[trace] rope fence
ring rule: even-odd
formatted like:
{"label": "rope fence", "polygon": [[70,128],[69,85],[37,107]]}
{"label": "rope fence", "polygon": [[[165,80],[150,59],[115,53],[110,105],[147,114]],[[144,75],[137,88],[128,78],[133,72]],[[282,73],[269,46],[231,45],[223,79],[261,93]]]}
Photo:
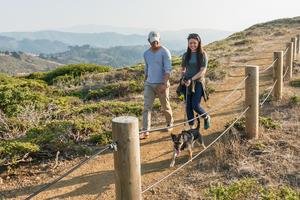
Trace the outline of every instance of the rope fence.
{"label": "rope fence", "polygon": [[275,86],[278,80],[275,80],[275,81],[267,95],[264,100],[260,103],[260,107],[264,106],[263,105],[267,100],[271,94],[274,89]]}
{"label": "rope fence", "polygon": [[31,194],[31,195],[26,198],[25,199],[25,200],[29,200],[51,187],[53,185],[60,181],[62,179],[70,174],[83,165],[89,161],[93,159],[98,155],[104,152],[109,149],[114,150],[116,150],[116,146],[117,144],[113,142],[109,145],[108,145],[104,148],[95,152],[93,155],[87,158],[86,158],[76,165],[62,175],[57,178],[51,182],[45,185],[35,192]]}
{"label": "rope fence", "polygon": [[289,49],[289,47],[287,47],[284,52],[283,55],[284,56],[285,56]]}
{"label": "rope fence", "polygon": [[[262,107],[274,90],[274,96],[276,100],[280,100],[282,88],[282,82],[284,77],[291,72],[292,64],[295,57],[291,54],[297,51],[292,52],[289,46],[282,52],[274,52],[274,60],[268,67],[262,70],[258,70],[258,66],[246,65],[244,79],[237,84],[228,95],[206,112],[192,119],[188,120],[169,126],[147,130],[138,131],[138,120],[133,117],[123,117],[120,121],[113,119],[112,133],[114,142],[113,142],[102,149],[97,151],[91,156],[82,160],[82,161],[60,176],[51,182],[45,185],[35,192],[28,196],[25,200],[31,199],[52,186],[79,168],[86,163],[107,150],[128,149],[127,151],[121,151],[114,155],[116,179],[116,193],[117,199],[127,198],[121,195],[127,194],[134,199],[141,199],[141,194],[145,193],[165,180],[173,175],[186,166],[202,154],[213,145],[233,127],[239,119],[246,114],[246,122],[253,122],[250,128],[247,125],[252,123],[246,123],[246,130],[253,133],[248,133],[249,138],[257,137],[259,131],[254,128],[254,123],[258,124],[258,120],[253,120],[252,118],[258,118],[258,114],[255,110],[256,106]],[[183,164],[175,170],[160,179],[143,190],[141,190],[140,165],[140,159],[139,146],[139,134],[150,132],[165,130],[183,125],[207,114],[220,109],[226,104],[231,96],[237,92],[245,82],[245,101],[247,106],[225,130],[221,134],[202,150],[188,161]],[[263,73],[273,67],[274,67],[273,74],[274,78],[274,82],[265,98],[259,103],[258,91],[259,89],[259,73]],[[286,70],[282,76],[283,60],[283,56],[287,56],[286,61]],[[130,169],[133,173],[128,173],[123,169]],[[257,58],[251,60],[269,59],[271,58]],[[117,137],[117,133],[122,133],[122,137]],[[123,168],[116,166],[121,163]],[[126,190],[127,192],[122,193],[122,190]],[[296,43],[293,43],[296,49]]]}
{"label": "rope fence", "polygon": [[[274,52],[273,60],[271,64],[264,69],[260,70],[258,66],[244,65],[241,67],[245,67],[245,77],[233,90],[233,91],[223,98],[219,103],[215,105],[205,113],[194,118],[190,120],[179,123],[169,127],[156,128],[148,130],[143,130],[139,132],[139,134],[143,133],[163,130],[179,126],[196,119],[206,114],[216,110],[223,106],[224,108],[224,104],[230,100],[228,100],[240,87],[245,81],[245,103],[247,107],[237,118],[232,124],[228,127],[212,142],[196,155],[175,170],[165,176],[162,177],[152,184],[140,192],[143,194],[159,184],[176,173],[190,163],[204,152],[220,139],[223,135],[227,133],[230,128],[245,114],[246,128],[245,126],[246,133],[248,138],[258,138],[259,116],[258,108],[263,106],[272,93],[273,91],[274,100],[279,100],[282,98],[282,94],[283,78],[287,76],[291,71],[292,65],[288,63],[291,58],[291,49],[288,45],[283,51]],[[261,102],[259,100],[259,74],[265,72],[273,67],[273,83],[268,92]],[[269,58],[255,58],[254,60],[267,59],[271,59]],[[283,74],[283,69],[284,63],[286,68]],[[120,193],[120,188],[116,190]],[[286,56],[286,62],[283,61]],[[294,57],[291,61],[291,63],[294,61]],[[128,182],[124,183],[125,186]],[[291,78],[291,72],[289,78]]]}
{"label": "rope fence", "polygon": [[207,146],[201,151],[193,157],[188,161],[169,174],[166,176],[165,176],[153,184],[147,187],[146,189],[142,191],[142,194],[146,192],[163,181],[177,172],[193,161],[195,159],[208,149],[215,143],[226,133],[227,133],[230,128],[232,128],[237,121],[247,112],[250,107],[248,106],[236,119],[233,123],[229,126],[214,140]]}
{"label": "rope fence", "polygon": [[274,66],[275,63],[277,62],[278,58],[276,59],[266,68],[260,71],[260,73],[264,73],[265,72]]}
{"label": "rope fence", "polygon": [[175,124],[172,126],[168,126],[160,128],[153,129],[140,131],[139,134],[145,133],[148,132],[150,133],[151,132],[159,131],[168,129],[180,126],[192,121],[193,121],[198,118],[202,117],[202,116],[217,110],[226,103],[228,98],[230,97],[236,92],[249,76],[247,75],[233,90],[233,91],[223,98],[222,101],[221,101],[212,108],[210,109],[206,112],[196,117],[186,121]]}

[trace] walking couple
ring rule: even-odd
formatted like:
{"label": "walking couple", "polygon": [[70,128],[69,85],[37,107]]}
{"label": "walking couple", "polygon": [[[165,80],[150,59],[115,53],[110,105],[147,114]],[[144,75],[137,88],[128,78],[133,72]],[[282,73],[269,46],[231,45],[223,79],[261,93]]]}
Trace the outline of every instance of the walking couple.
{"label": "walking couple", "polygon": [[[166,119],[167,125],[169,131],[172,129],[173,123],[172,109],[171,108],[169,99],[170,77],[172,68],[170,51],[160,43],[160,33],[153,31],[151,31],[148,36],[148,42],[150,43],[151,47],[144,52],[145,67],[144,70],[145,75],[144,94],[143,126],[144,131],[150,130],[151,124],[151,112],[155,98],[158,97],[160,101],[161,107]],[[208,62],[208,58],[206,53],[202,47],[200,36],[196,32],[188,35],[188,45],[187,50],[182,57],[182,80],[181,78],[182,91],[185,96],[186,106],[186,114],[189,121],[190,128],[193,128],[194,122],[194,112],[200,115],[204,118],[204,128],[208,129],[210,125],[210,117],[200,105],[202,96],[206,101],[206,97],[204,87],[204,78],[206,71]],[[149,137],[149,132],[144,132],[140,137],[140,139],[145,139]]]}

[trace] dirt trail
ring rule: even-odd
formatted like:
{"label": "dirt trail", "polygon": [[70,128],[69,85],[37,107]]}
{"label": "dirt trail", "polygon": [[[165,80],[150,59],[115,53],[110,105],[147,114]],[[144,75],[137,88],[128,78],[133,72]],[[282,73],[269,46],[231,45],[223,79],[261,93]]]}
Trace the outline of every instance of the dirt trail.
{"label": "dirt trail", "polygon": [[[73,173],[56,184],[46,191],[38,195],[35,199],[104,199],[106,200],[115,199],[113,165],[113,153],[106,153],[89,162]],[[187,153],[183,153],[176,163],[174,168],[169,168],[170,160],[172,153],[172,144],[169,132],[154,132],[149,139],[141,142],[142,182],[142,188],[144,189],[172,171],[189,159]],[[205,132],[202,128],[202,132],[205,136],[205,143],[207,144],[216,136],[224,130],[224,125],[235,117],[243,110],[244,92],[244,84],[237,92],[228,99],[227,103],[218,110],[211,113],[212,119],[212,127]],[[218,83],[214,83],[212,87],[216,88],[216,92],[210,96],[210,99],[207,104],[202,103],[206,110],[212,108],[234,89],[239,82],[244,79],[244,68],[235,67],[228,68],[229,76],[223,81]],[[23,199],[32,192],[37,190],[42,185],[35,185],[37,186],[13,191],[16,199]],[[264,88],[269,88],[272,82],[270,76],[262,76],[260,83],[262,92]],[[254,64],[258,64],[265,67],[272,63],[272,59],[255,60],[250,63]],[[182,122],[184,112],[181,110],[174,113],[175,123]],[[283,45],[278,44],[272,46],[271,50],[285,49]],[[182,126],[174,128],[173,133],[178,133],[184,128]],[[151,199],[151,191],[142,195],[146,199]],[[173,184],[174,180],[168,179],[160,184]],[[249,59],[255,58],[258,54],[254,53],[246,57]],[[196,145],[194,152],[198,152],[203,148]],[[270,57],[270,54],[259,54],[260,57]],[[44,183],[52,181],[53,177],[43,180]],[[71,164],[65,166],[65,170],[70,168]],[[288,41],[288,36],[281,41]],[[260,44],[262,49],[264,44]],[[200,124],[203,125],[202,119]]]}

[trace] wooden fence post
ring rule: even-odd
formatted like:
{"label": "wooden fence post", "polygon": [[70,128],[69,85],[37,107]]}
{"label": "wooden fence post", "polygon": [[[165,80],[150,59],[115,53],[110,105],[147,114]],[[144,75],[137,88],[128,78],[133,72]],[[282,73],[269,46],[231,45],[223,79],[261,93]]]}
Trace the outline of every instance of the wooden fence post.
{"label": "wooden fence post", "polygon": [[300,54],[300,34],[298,34],[297,37],[297,52],[296,50],[297,54]]}
{"label": "wooden fence post", "polygon": [[258,138],[258,134],[259,130],[258,128],[259,122],[259,67],[257,66],[246,66],[245,71],[245,76],[250,76],[246,79],[245,84],[245,101],[246,107],[250,106],[249,110],[246,112],[245,116],[246,120],[245,127],[247,138],[251,139],[254,138]]}
{"label": "wooden fence post", "polygon": [[282,95],[283,77],[283,51],[277,51],[279,52],[274,52],[274,61],[277,60],[273,68],[273,82],[277,81],[274,88],[274,96],[275,100],[280,100],[282,99]]}
{"label": "wooden fence post", "polygon": [[114,152],[114,162],[115,174],[116,188],[115,188],[117,200],[141,200],[141,176],[140,153],[140,144],[138,130],[138,119],[134,117],[123,116],[112,119],[112,131],[113,141],[117,141],[117,151]]}
{"label": "wooden fence post", "polygon": [[293,41],[293,62],[296,58],[296,50],[297,46],[296,41],[297,43],[297,38],[295,37],[294,36],[291,40],[292,43]]}
{"label": "wooden fence post", "polygon": [[288,68],[288,79],[290,80],[292,78],[293,72],[293,44],[292,42],[288,42],[286,45],[286,46],[288,49],[286,55],[286,68]]}

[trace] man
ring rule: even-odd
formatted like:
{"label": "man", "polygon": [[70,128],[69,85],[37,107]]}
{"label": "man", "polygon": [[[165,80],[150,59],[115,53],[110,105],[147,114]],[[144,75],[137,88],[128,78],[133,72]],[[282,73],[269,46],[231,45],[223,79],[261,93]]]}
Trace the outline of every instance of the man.
{"label": "man", "polygon": [[[151,112],[154,100],[156,96],[159,98],[161,105],[162,110],[165,116],[168,128],[169,126],[170,128],[173,124],[172,110],[169,101],[169,89],[170,85],[169,80],[172,66],[171,65],[171,55],[169,50],[160,44],[160,33],[153,31],[151,31],[148,36],[148,41],[151,46],[149,49],[144,52],[145,68],[144,100],[143,123],[143,130],[149,130],[151,126]],[[149,132],[146,132],[140,136],[141,139],[145,139],[149,137]]]}

